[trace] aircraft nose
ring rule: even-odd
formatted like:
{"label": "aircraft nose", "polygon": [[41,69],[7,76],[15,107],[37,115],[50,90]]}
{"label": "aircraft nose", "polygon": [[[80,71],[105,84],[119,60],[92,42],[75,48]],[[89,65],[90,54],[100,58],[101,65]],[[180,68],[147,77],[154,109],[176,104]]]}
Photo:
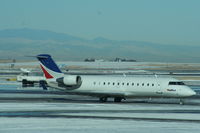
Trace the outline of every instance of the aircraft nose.
{"label": "aircraft nose", "polygon": [[196,92],[192,90],[189,90],[188,95],[192,96],[197,94],[196,93]]}
{"label": "aircraft nose", "polygon": [[196,92],[190,88],[188,88],[185,92],[186,97],[187,96],[191,96],[196,95]]}
{"label": "aircraft nose", "polygon": [[197,94],[196,93],[196,92],[190,88],[189,87],[185,87],[182,91],[182,95],[187,96],[185,97],[189,97]]}

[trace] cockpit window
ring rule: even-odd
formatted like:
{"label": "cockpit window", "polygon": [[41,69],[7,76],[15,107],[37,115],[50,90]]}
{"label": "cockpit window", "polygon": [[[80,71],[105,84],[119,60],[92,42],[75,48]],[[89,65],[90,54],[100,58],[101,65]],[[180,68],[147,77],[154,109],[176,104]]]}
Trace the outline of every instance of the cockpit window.
{"label": "cockpit window", "polygon": [[182,82],[169,82],[169,85],[186,85]]}

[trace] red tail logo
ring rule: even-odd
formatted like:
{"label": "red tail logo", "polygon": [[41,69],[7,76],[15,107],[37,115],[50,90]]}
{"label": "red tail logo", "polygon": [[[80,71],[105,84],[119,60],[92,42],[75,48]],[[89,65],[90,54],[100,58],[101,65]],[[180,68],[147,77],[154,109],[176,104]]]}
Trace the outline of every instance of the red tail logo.
{"label": "red tail logo", "polygon": [[40,63],[40,65],[41,67],[43,72],[45,75],[46,79],[55,78],[47,72],[43,67]]}

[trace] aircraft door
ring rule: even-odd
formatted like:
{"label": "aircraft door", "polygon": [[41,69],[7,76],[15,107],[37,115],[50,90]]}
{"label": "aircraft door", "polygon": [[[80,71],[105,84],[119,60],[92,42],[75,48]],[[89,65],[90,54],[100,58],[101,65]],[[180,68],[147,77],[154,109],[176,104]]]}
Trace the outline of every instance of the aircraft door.
{"label": "aircraft door", "polygon": [[156,90],[156,94],[161,95],[163,94],[163,89],[162,91],[161,83],[156,83],[155,86],[157,89]]}

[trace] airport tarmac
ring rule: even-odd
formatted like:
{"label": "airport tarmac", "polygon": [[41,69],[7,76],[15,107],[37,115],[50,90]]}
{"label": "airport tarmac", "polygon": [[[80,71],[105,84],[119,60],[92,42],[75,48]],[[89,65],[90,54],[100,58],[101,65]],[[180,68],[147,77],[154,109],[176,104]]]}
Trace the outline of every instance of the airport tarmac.
{"label": "airport tarmac", "polygon": [[96,98],[87,97],[71,95],[65,95],[58,93],[46,93],[38,89],[34,90],[25,90],[17,89],[21,85],[14,82],[10,82],[6,85],[7,82],[0,84],[0,133],[34,133],[38,132],[59,133],[69,132],[76,133],[74,132],[85,133],[95,133],[105,132],[114,133],[128,132],[147,133],[151,132],[158,133],[167,133],[171,132],[178,133],[198,133],[200,129],[199,125],[200,123],[200,101],[198,98],[190,99],[186,99],[186,105],[178,105],[178,99],[129,99],[121,103],[114,103],[111,98],[107,103],[99,103],[98,99]]}
{"label": "airport tarmac", "polygon": [[107,132],[111,133],[118,132],[137,132],[144,133],[148,132],[161,133],[159,132],[166,133],[170,132],[181,133],[189,133],[187,132],[195,133],[199,132],[200,116],[200,107],[195,105],[162,104],[146,103],[125,103],[115,104],[110,102],[102,104],[102,103],[86,101],[82,102],[75,101],[57,102],[49,102],[40,100],[40,102],[28,101],[24,102],[18,101],[12,102],[0,101],[0,115],[1,119],[0,124],[0,132],[5,133],[20,133],[27,132],[25,133],[46,132],[50,133],[69,132],[82,132],[80,133]]}

